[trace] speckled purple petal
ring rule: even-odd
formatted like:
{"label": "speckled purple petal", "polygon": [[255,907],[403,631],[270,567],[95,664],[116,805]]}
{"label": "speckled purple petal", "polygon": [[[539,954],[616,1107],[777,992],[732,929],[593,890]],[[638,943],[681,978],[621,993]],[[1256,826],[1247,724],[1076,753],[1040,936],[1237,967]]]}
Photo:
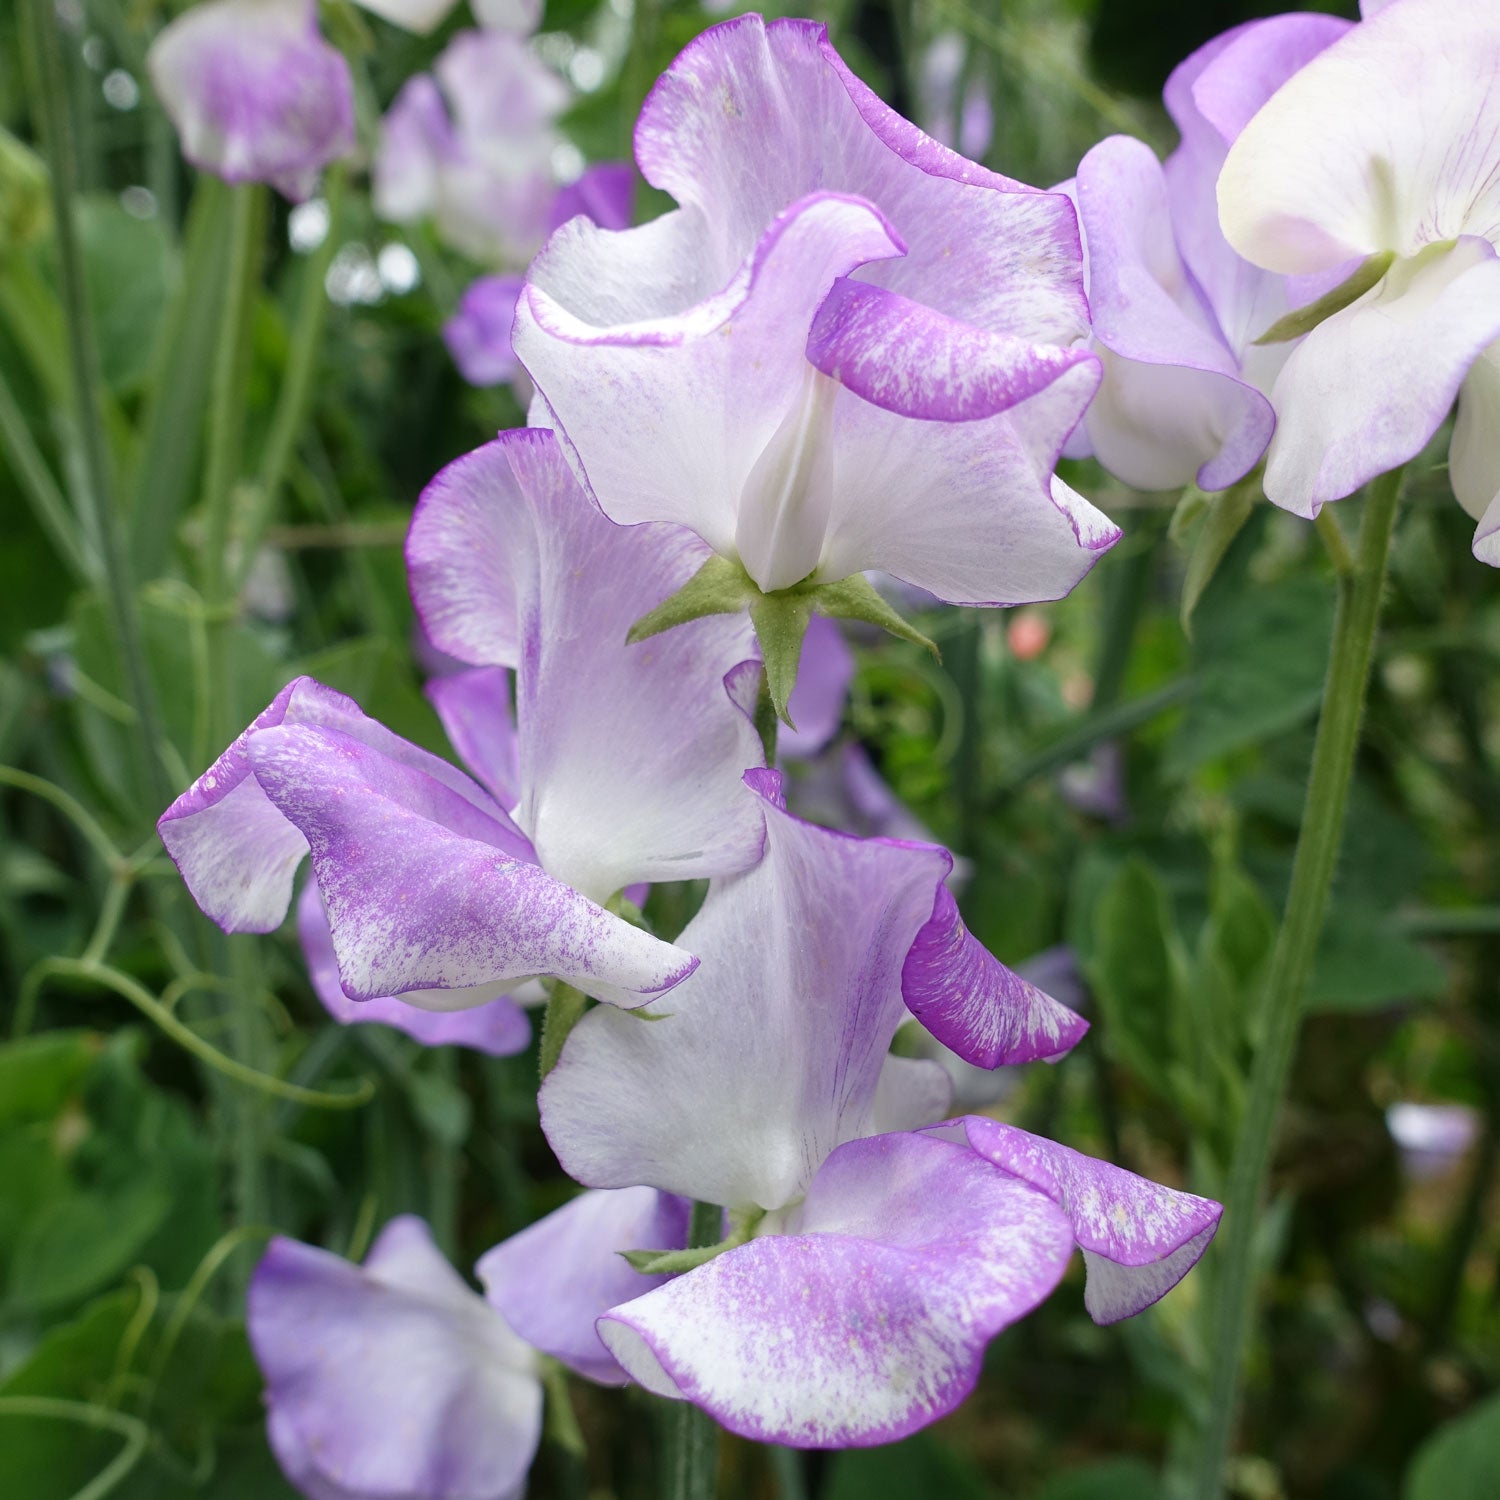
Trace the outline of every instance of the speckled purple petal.
{"label": "speckled purple petal", "polygon": [[267,181],[295,202],[310,195],[322,167],[354,150],[353,88],[347,62],[317,32],[314,0],[206,0],[166,25],[153,43],[146,59],[153,85],[178,132],[184,155],[196,166],[232,182]]}
{"label": "speckled purple petal", "polygon": [[902,971],[902,991],[909,1009],[935,1037],[967,1061],[986,1067],[1059,1058],[1079,1042],[1089,1023],[1017,975],[992,956],[965,928],[954,898],[945,885],[938,888],[931,914],[909,951]]}
{"label": "speckled purple petal", "polygon": [[864,1446],[896,1440],[954,1409],[973,1389],[988,1340],[1043,1301],[1058,1282],[1073,1248],[1067,1220],[1045,1196],[993,1169],[963,1148],[921,1136],[888,1135],[844,1145],[829,1158],[812,1185],[793,1233],[760,1237],[605,1315],[599,1333],[631,1376],[656,1394],[692,1400],[730,1430],[753,1440],[809,1447]]}
{"label": "speckled purple petal", "polygon": [[708,239],[704,249],[722,286],[779,211],[814,190],[853,193],[878,204],[908,248],[906,259],[869,268],[861,277],[982,328],[1067,345],[1087,328],[1076,225],[1068,206],[1060,197],[1035,192],[957,155],[890,110],[840,59],[821,24],[793,19],[767,23],[752,14],[706,30],[687,46],[651,91],[635,131],[636,156],[646,180],[703,213]]}
{"label": "speckled purple petal", "polygon": [[494,1056],[507,1056],[526,1050],[532,1033],[528,1019],[509,994],[513,983],[493,983],[439,997],[443,1002],[463,1005],[465,1009],[425,1009],[408,999],[386,997],[354,1001],[343,992],[330,926],[315,882],[308,881],[297,902],[297,928],[313,989],[329,1014],[342,1025],[375,1022],[394,1027],[427,1046],[462,1046]]}
{"label": "speckled purple petal", "polygon": [[513,809],[520,797],[517,737],[511,700],[511,673],[503,667],[482,667],[456,671],[429,680],[424,691],[433,706],[454,749],[503,808]]}
{"label": "speckled purple petal", "polygon": [[855,667],[854,658],[837,622],[815,615],[809,623],[799,662],[797,681],[788,703],[789,714],[797,728],[781,727],[777,744],[778,756],[799,759],[814,755],[838,733]]}
{"label": "speckled purple petal", "polygon": [[465,289],[454,315],[443,325],[443,340],[466,382],[479,388],[510,383],[522,372],[512,345],[511,334],[517,299],[525,280],[518,275],[481,276]]}
{"label": "speckled purple petal", "polygon": [[158,822],[159,835],[201,909],[228,932],[270,932],[282,921],[290,904],[294,874],[308,848],[304,836],[268,799],[251,771],[251,748],[259,733],[286,724],[331,727],[370,747],[378,755],[430,779],[449,798],[458,816],[478,819],[498,845],[520,857],[529,856],[529,845],[498,805],[462,772],[397,736],[364,714],[352,700],[304,676],[290,683],[201,777],[168,808]]}
{"label": "speckled purple petal", "polygon": [[493,1309],[467,1287],[438,1252],[423,1221],[405,1216],[387,1224],[361,1268],[326,1251],[277,1236],[259,1264],[249,1290],[247,1324],[252,1348],[266,1380],[272,1444],[294,1484],[313,1478],[306,1493],[348,1500],[420,1495],[425,1500],[507,1500],[519,1492],[541,1436],[542,1396],[534,1356]]}
{"label": "speckled purple petal", "polygon": [[622,528],[609,521],[580,488],[550,430],[513,431],[448,467],[427,487],[414,518],[407,551],[413,598],[437,645],[472,662],[518,662],[519,786],[516,815],[547,871],[601,902],[628,884],[713,876],[744,867],[760,857],[761,819],[738,785],[741,772],[764,759],[751,719],[725,679],[757,656],[747,619],[730,615],[700,620],[634,645],[624,643],[630,626],[693,575],[708,553],[691,532],[662,526]]}
{"label": "speckled purple petal", "polygon": [[391,759],[339,730],[287,726],[259,730],[247,750],[263,792],[306,839],[329,920],[345,994],[361,999],[409,994],[413,1003],[444,1009],[468,1003],[460,993],[490,983],[551,974],[610,1004],[633,1005],[669,989],[693,970],[697,960],[607,912],[506,847],[512,836],[496,820],[465,801],[431,775]]}
{"label": "speckled purple petal", "polygon": [[939,847],[856,840],[797,820],[781,809],[777,774],[754,771],[745,777],[766,819],[766,855],[753,870],[713,883],[702,908],[678,940],[703,959],[699,970],[651,1012],[653,1023],[596,1009],[577,1025],[540,1094],[543,1128],[566,1171],[580,1181],[599,1187],[645,1184],[734,1208],[780,1208],[800,1195],[828,1153],[839,1143],[872,1132],[874,1103],[891,1038],[902,1017],[900,966],[931,909],[932,894],[950,868],[950,857]]}
{"label": "speckled purple petal", "polygon": [[1102,465],[1131,486],[1149,490],[1179,487],[1194,479],[1206,490],[1221,489],[1241,478],[1261,459],[1275,426],[1271,405],[1264,395],[1241,378],[1238,354],[1229,348],[1184,267],[1177,248],[1163,171],[1150,147],[1128,137],[1113,136],[1091,149],[1080,165],[1075,188],[1088,256],[1088,283],[1097,343],[1105,350],[1104,384],[1085,418],[1090,444]]}
{"label": "speckled purple petal", "polygon": [[685,1199],[638,1186],[614,1191],[588,1191],[485,1253],[475,1269],[488,1298],[513,1329],[532,1346],[586,1377],[604,1384],[621,1384],[628,1378],[599,1339],[595,1321],[611,1308],[665,1283],[666,1276],[646,1276],[634,1270],[619,1252],[630,1250],[681,1249],[687,1242],[690,1206]]}
{"label": "speckled purple petal", "polygon": [[1134,1315],[1167,1294],[1198,1261],[1216,1230],[1223,1210],[1216,1202],[1157,1184],[1119,1168],[985,1116],[967,1116],[960,1122],[969,1143],[981,1156],[1055,1200],[1069,1220],[1088,1269],[1084,1303],[1095,1322],[1106,1324]]}

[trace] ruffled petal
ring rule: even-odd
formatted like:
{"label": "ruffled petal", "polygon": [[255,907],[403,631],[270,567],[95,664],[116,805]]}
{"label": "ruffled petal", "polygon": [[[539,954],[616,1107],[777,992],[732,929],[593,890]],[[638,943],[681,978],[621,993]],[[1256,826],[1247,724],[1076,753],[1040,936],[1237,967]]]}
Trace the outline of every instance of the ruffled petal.
{"label": "ruffled petal", "polygon": [[1372,290],[1310,332],[1291,354],[1272,392],[1279,423],[1268,454],[1265,484],[1267,499],[1299,514],[1315,515],[1324,502],[1348,495],[1366,481],[1416,456],[1442,424],[1470,369],[1486,347],[1500,335],[1500,260],[1487,240],[1466,237],[1449,249],[1434,247],[1418,259],[1396,263]]}
{"label": "ruffled petal", "polygon": [[431,776],[389,758],[339,730],[288,726],[259,730],[249,745],[257,782],[310,845],[313,871],[327,911],[345,993],[358,999],[410,994],[413,1003],[447,1009],[473,1002],[462,993],[493,982],[550,974],[610,1004],[633,1005],[670,988],[693,970],[697,960],[611,914],[505,847],[496,822],[465,803]]}
{"label": "ruffled petal", "polygon": [[1238,252],[1270,270],[1307,275],[1382,250],[1410,257],[1428,245],[1466,236],[1500,237],[1500,173],[1495,172],[1495,137],[1500,125],[1500,32],[1488,7],[1465,0],[1402,0],[1354,27],[1296,73],[1255,113],[1235,140],[1219,180],[1219,202],[1225,235]]}
{"label": "ruffled petal", "polygon": [[811,1447],[863,1446],[896,1440],[955,1408],[973,1388],[987,1341],[1045,1299],[1059,1280],[1073,1247],[1067,1220],[1045,1196],[993,1169],[963,1148],[921,1136],[889,1135],[844,1145],[830,1157],[812,1185],[795,1234],[762,1237],[609,1312],[599,1323],[600,1335],[632,1377],[657,1394],[692,1400],[730,1430],[755,1440]]}
{"label": "ruffled petal", "polygon": [[964,1060],[986,1068],[1040,1060],[1054,1061],[1072,1048],[1088,1029],[1088,1022],[1001,964],[967,931],[948,887],[939,885],[932,912],[906,957],[902,973],[902,990],[907,1006],[930,1032]]}
{"label": "ruffled petal", "polygon": [[352,700],[304,676],[291,682],[198,780],[171,805],[158,822],[158,832],[200,908],[228,932],[268,932],[280,924],[290,904],[294,874],[308,848],[303,834],[269,801],[253,774],[250,753],[257,734],[284,724],[315,725],[336,729],[370,747],[379,755],[429,778],[463,818],[476,819],[497,844],[525,858],[530,848],[499,807],[462,772],[395,735],[365,715]]}
{"label": "ruffled petal", "polygon": [[250,1285],[247,1320],[252,1347],[266,1380],[273,1444],[295,1483],[309,1470],[319,1484],[311,1493],[353,1497],[421,1495],[431,1500],[507,1500],[521,1487],[540,1438],[542,1399],[533,1356],[492,1308],[465,1286],[434,1246],[423,1222],[404,1216],[386,1226],[362,1268],[320,1249],[279,1237],[272,1241]]}
{"label": "ruffled petal", "polygon": [[384,997],[354,1001],[343,992],[331,930],[316,883],[309,880],[297,902],[297,928],[313,989],[329,1014],[342,1025],[373,1022],[389,1025],[427,1046],[462,1046],[494,1056],[515,1055],[528,1047],[532,1031],[528,1019],[509,993],[514,984],[493,983],[437,997],[443,1004],[460,1003],[465,1009],[424,1009],[412,998]]}
{"label": "ruffled petal", "polygon": [[1194,478],[1206,490],[1223,488],[1246,474],[1261,459],[1275,424],[1267,398],[1240,378],[1239,361],[1206,313],[1178,252],[1163,170],[1147,145],[1118,135],[1094,147],[1081,163],[1075,187],[1088,255],[1088,280],[1096,340],[1106,351],[1104,384],[1084,419],[1094,453],[1108,470],[1138,489],[1178,488]]}
{"label": "ruffled petal", "polygon": [[604,517],[576,482],[551,431],[513,431],[449,467],[423,492],[406,549],[413,595],[434,642],[454,655],[476,662],[518,661],[519,779],[517,815],[546,871],[600,901],[634,882],[700,878],[743,868],[760,857],[761,819],[738,785],[740,773],[764,759],[752,721],[725,682],[742,663],[757,657],[747,620],[725,615],[691,623],[632,646],[624,643],[630,626],[694,574],[708,552],[689,532],[661,526],[621,528]]}
{"label": "ruffled petal", "polygon": [[967,1116],[960,1122],[968,1142],[982,1157],[1051,1198],[1066,1214],[1087,1266],[1085,1305],[1096,1323],[1107,1324],[1136,1314],[1166,1294],[1197,1263],[1217,1229],[1223,1207],[1213,1201],[1157,1184],[1112,1165],[985,1116]]}
{"label": "ruffled petal", "polygon": [[510,383],[522,372],[514,350],[511,335],[517,301],[524,283],[523,277],[506,275],[479,277],[466,288],[452,317],[443,325],[443,340],[466,382],[480,388]]}
{"label": "ruffled petal", "polygon": [[722,284],[786,205],[818,189],[854,194],[877,204],[910,250],[906,258],[868,269],[861,277],[916,299],[955,318],[1027,339],[1069,344],[1087,329],[1076,226],[1069,206],[1058,196],[1036,192],[959,156],[895,113],[846,67],[821,24],[793,19],[767,23],[752,14],[700,33],[675,60],[647,97],[635,133],[636,156],[646,180],[702,212],[711,242],[704,248]]}
{"label": "ruffled petal", "polygon": [[164,27],[148,51],[147,64],[154,87],[179,134],[183,153],[195,166],[232,182],[267,181],[295,202],[309,196],[324,165],[351,152],[355,145],[352,79],[343,56],[317,33],[313,0],[206,0]]}
{"label": "ruffled petal", "polygon": [[[902,247],[876,208],[863,200],[825,192],[810,195],[778,215],[724,290],[676,315],[610,325],[595,319],[608,311],[609,285],[580,284],[578,247],[643,234],[638,230],[614,237],[576,220],[560,229],[533,267],[517,311],[514,345],[576,454],[602,507],[623,524],[655,519],[689,526],[721,553],[735,552],[740,499],[756,463],[788,416],[804,383],[805,341],[815,313],[837,277],[878,257],[900,254]],[[657,267],[651,280],[673,279],[674,266]],[[694,260],[698,248],[685,241],[675,253]],[[805,576],[817,562],[816,554],[795,579]]]}
{"label": "ruffled petal", "polygon": [[875,1096],[891,1039],[902,1016],[900,965],[931,910],[933,892],[950,869],[951,857],[938,847],[858,840],[801,822],[781,810],[776,774],[760,771],[746,776],[766,818],[766,855],[751,871],[713,884],[703,906],[678,940],[704,960],[699,971],[652,1011],[653,1023],[596,1009],[577,1025],[540,1093],[544,1131],[567,1172],[581,1182],[600,1187],[644,1184],[734,1208],[779,1209],[800,1195],[829,1152],[842,1141],[871,1133]]}
{"label": "ruffled petal", "polygon": [[595,1321],[610,1308],[666,1283],[666,1276],[645,1276],[631,1268],[619,1251],[680,1249],[687,1243],[690,1208],[686,1200],[639,1186],[615,1191],[588,1191],[485,1253],[475,1268],[489,1301],[527,1343],[589,1379],[606,1384],[621,1384],[628,1378],[600,1340]]}

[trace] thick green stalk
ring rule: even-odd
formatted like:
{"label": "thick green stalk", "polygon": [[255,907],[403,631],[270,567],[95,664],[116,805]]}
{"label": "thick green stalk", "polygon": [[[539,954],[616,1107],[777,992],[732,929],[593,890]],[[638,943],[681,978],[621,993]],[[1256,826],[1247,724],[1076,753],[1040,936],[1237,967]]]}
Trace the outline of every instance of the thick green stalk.
{"label": "thick green stalk", "polygon": [[[718,1430],[713,1418],[689,1401],[673,1401],[667,1411],[667,1435],[665,1500],[713,1500],[716,1489]],[[693,1205],[688,1248],[703,1248],[717,1243],[722,1237],[722,1210],[717,1206],[700,1202]]]}
{"label": "thick green stalk", "polygon": [[1263,1036],[1255,1054],[1246,1107],[1230,1169],[1216,1268],[1208,1404],[1197,1457],[1194,1494],[1201,1500],[1218,1498],[1239,1407],[1244,1358],[1256,1301],[1254,1256],[1258,1214],[1273,1154],[1276,1127],[1300,1031],[1305,995],[1323,925],[1341,843],[1402,474],[1400,468],[1378,478],[1370,487],[1352,568],[1339,579],[1338,607],[1306,801],[1286,907],[1267,978]]}
{"label": "thick green stalk", "polygon": [[41,76],[34,105],[50,168],[58,271],[65,316],[69,360],[83,451],[85,481],[79,499],[85,510],[85,531],[99,540],[106,601],[131,699],[140,720],[144,789],[153,812],[166,806],[171,794],[160,759],[162,735],[154,688],[149,675],[125,539],[112,496],[112,474],[103,425],[103,384],[88,302],[82,251],[72,211],[78,188],[78,151],[68,104],[68,80],[55,8],[46,0],[30,0],[30,14]]}

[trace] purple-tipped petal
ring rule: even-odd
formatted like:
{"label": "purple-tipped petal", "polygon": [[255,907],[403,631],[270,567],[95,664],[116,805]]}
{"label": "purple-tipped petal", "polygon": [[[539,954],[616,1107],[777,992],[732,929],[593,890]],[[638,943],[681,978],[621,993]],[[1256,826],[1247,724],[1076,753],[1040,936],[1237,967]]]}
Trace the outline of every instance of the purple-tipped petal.
{"label": "purple-tipped petal", "polygon": [[781,727],[777,747],[780,757],[798,759],[813,756],[838,733],[855,667],[854,657],[836,622],[820,616],[813,616],[804,639],[796,683],[787,706],[796,729]]}
{"label": "purple-tipped petal", "polygon": [[421,771],[387,758],[344,732],[298,726],[260,730],[250,744],[257,783],[309,842],[313,870],[329,916],[344,992],[358,998],[411,994],[413,1003],[445,1009],[466,1003],[459,992],[496,981],[553,975],[610,1004],[637,1005],[680,982],[697,965],[694,958],[615,917],[504,846],[511,837],[500,824]]}
{"label": "purple-tipped petal", "polygon": [[153,43],[146,58],[154,87],[179,134],[183,153],[195,166],[232,182],[267,181],[295,202],[309,196],[324,165],[353,151],[355,142],[352,80],[344,57],[318,35],[314,0],[206,0],[167,25]]}
{"label": "purple-tipped petal", "polygon": [[518,275],[484,276],[468,285],[454,314],[443,326],[443,340],[465,381],[480,388],[510,383],[523,372],[510,340],[517,302],[525,279]]}
{"label": "purple-tipped petal", "polygon": [[589,1379],[605,1384],[621,1384],[628,1378],[601,1341],[594,1324],[611,1308],[665,1283],[666,1276],[645,1276],[631,1268],[619,1251],[681,1249],[688,1241],[689,1204],[683,1199],[636,1186],[616,1191],[589,1191],[488,1251],[475,1268],[489,1301],[527,1343]]}
{"label": "purple-tipped petal", "polygon": [[477,817],[495,825],[489,836],[520,856],[529,852],[526,842],[480,788],[452,766],[406,742],[363,714],[352,700],[304,676],[290,683],[202,776],[167,809],[158,822],[159,835],[201,909],[228,932],[268,932],[280,924],[290,904],[294,874],[308,848],[304,836],[267,797],[252,773],[251,749],[258,734],[285,724],[322,726],[338,730],[370,746],[377,754],[426,776],[448,795],[462,817]]}
{"label": "purple-tipped petal", "polygon": [[593,1186],[649,1185],[734,1208],[779,1209],[798,1196],[835,1145],[873,1132],[875,1100],[891,1039],[902,1017],[900,969],[952,861],[939,847],[856,840],[800,821],[782,810],[776,774],[758,771],[747,776],[766,821],[766,853],[761,863],[743,874],[716,882],[679,941],[703,959],[699,970],[652,1011],[652,1024],[598,1010],[582,1018],[541,1092],[542,1125],[565,1170]]}
{"label": "purple-tipped petal", "polygon": [[421,1496],[426,1500],[508,1500],[519,1493],[540,1437],[542,1401],[534,1357],[492,1308],[466,1286],[436,1249],[423,1222],[406,1216],[390,1222],[360,1268],[324,1250],[279,1237],[272,1241],[250,1285],[247,1318],[250,1341],[266,1381],[272,1444],[291,1480],[317,1499],[372,1500],[376,1497]]}
{"label": "purple-tipped petal", "polygon": [[1421,256],[1397,262],[1371,291],[1312,330],[1293,351],[1272,390],[1279,423],[1266,460],[1265,493],[1276,504],[1302,515],[1315,515],[1323,503],[1346,496],[1367,481],[1416,456],[1441,426],[1471,369],[1500,333],[1500,260],[1489,241],[1468,235],[1449,247],[1433,246]]}
{"label": "purple-tipped petal", "polygon": [[813,1183],[793,1235],[760,1237],[605,1315],[599,1334],[631,1376],[657,1394],[691,1400],[742,1437],[797,1446],[846,1447],[894,1441],[955,1408],[974,1386],[986,1342],[1049,1295],[1062,1273],[1073,1246],[1066,1219],[1046,1197],[992,1169],[962,1147],[917,1136],[892,1135],[850,1143],[833,1153]]}
{"label": "purple-tipped petal", "polygon": [[636,156],[647,181],[703,214],[708,241],[703,250],[721,286],[777,214],[807,193],[824,190],[854,194],[878,204],[908,248],[907,257],[867,270],[861,277],[986,329],[1063,345],[1084,333],[1088,319],[1079,274],[1077,229],[1069,207],[1059,196],[1039,193],[962,158],[895,113],[845,66],[820,23],[795,20],[766,22],[752,14],[706,30],[687,46],[658,82],[643,106],[635,137]]}
{"label": "purple-tipped petal", "polygon": [[1275,425],[1270,401],[1241,378],[1239,360],[1207,313],[1178,253],[1164,173],[1149,147],[1128,137],[1113,136],[1093,148],[1080,165],[1075,189],[1088,255],[1088,282],[1097,343],[1106,351],[1104,383],[1084,420],[1091,446],[1102,465],[1130,485],[1144,489],[1172,489],[1195,479],[1203,489],[1221,489],[1242,477],[1261,459]]}
{"label": "purple-tipped petal", "polygon": [[392,1026],[426,1046],[462,1046],[494,1056],[511,1056],[527,1049],[531,1035],[530,1023],[509,992],[516,987],[512,982],[493,983],[439,998],[464,1005],[464,1009],[425,1010],[411,1000],[389,997],[354,1001],[343,992],[332,935],[316,883],[309,880],[297,902],[297,928],[313,989],[331,1016],[342,1025],[376,1022]]}
{"label": "purple-tipped petal", "polygon": [[1053,1199],[1067,1216],[1087,1266],[1085,1306],[1096,1323],[1108,1324],[1136,1314],[1169,1292],[1197,1262],[1217,1229],[1223,1207],[1213,1201],[1157,1184],[1117,1167],[985,1116],[967,1116],[960,1122],[969,1144],[984,1158]]}
{"label": "purple-tipped petal", "polygon": [[746,619],[725,615],[690,623],[632,646],[624,642],[631,625],[689,579],[709,554],[688,531],[660,526],[622,528],[609,521],[579,487],[551,431],[513,431],[448,467],[427,487],[414,518],[407,551],[413,598],[436,644],[472,662],[516,662],[519,787],[516,813],[546,871],[602,902],[627,884],[714,876],[747,866],[760,856],[761,821],[737,783],[743,770],[764,760],[760,742],[738,692],[740,664],[757,656]]}
{"label": "purple-tipped petal", "polygon": [[435,709],[453,747],[503,808],[514,808],[520,796],[517,736],[511,700],[511,673],[503,667],[481,667],[432,678],[424,691]]}
{"label": "purple-tipped petal", "polygon": [[985,1067],[1057,1059],[1078,1043],[1089,1023],[1000,963],[966,930],[954,899],[946,886],[939,886],[930,918],[909,951],[902,971],[902,990],[907,1006],[929,1031],[964,1060]]}

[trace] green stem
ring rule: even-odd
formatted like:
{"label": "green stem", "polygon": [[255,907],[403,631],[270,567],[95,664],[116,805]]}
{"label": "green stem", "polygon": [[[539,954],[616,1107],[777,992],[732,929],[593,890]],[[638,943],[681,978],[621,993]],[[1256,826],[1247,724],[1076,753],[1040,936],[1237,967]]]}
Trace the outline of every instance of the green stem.
{"label": "green stem", "polygon": [[[716,1491],[718,1430],[713,1418],[689,1401],[672,1401],[667,1414],[666,1500],[713,1500]],[[692,1208],[688,1244],[688,1249],[703,1248],[716,1244],[722,1236],[722,1211],[715,1205],[695,1201]]]}
{"label": "green stem", "polygon": [[88,555],[69,507],[51,471],[31,435],[22,413],[4,377],[0,374],[0,433],[18,486],[29,502],[35,518],[58,556],[72,574],[76,583],[86,587],[94,582],[97,569]]}
{"label": "green stem", "polygon": [[1273,1153],[1276,1125],[1296,1049],[1307,986],[1324,920],[1341,844],[1402,473],[1398,467],[1371,485],[1351,571],[1341,576],[1333,640],[1306,801],[1286,907],[1267,978],[1264,1034],[1253,1061],[1247,1103],[1230,1169],[1216,1273],[1207,1412],[1197,1457],[1194,1494],[1201,1500],[1217,1498],[1238,1414],[1244,1356],[1255,1304],[1254,1250],[1259,1209]]}
{"label": "green stem", "polygon": [[153,809],[165,808],[172,795],[158,754],[162,739],[154,688],[148,672],[129,561],[119,517],[112,498],[112,475],[103,426],[103,383],[88,303],[82,252],[72,211],[78,188],[78,151],[68,104],[67,77],[55,8],[48,0],[31,0],[30,11],[40,67],[40,87],[34,103],[50,167],[58,270],[64,308],[69,359],[82,442],[85,480],[79,497],[86,510],[86,531],[98,539],[102,558],[106,600],[132,702],[138,714],[143,751],[144,788]]}
{"label": "green stem", "polygon": [[568,1036],[587,1009],[587,997],[577,989],[560,981],[552,981],[544,1013],[539,1053],[539,1074],[544,1080],[557,1062]]}
{"label": "green stem", "polygon": [[246,519],[243,550],[233,577],[237,586],[242,586],[275,506],[295,444],[306,419],[328,306],[324,280],[339,242],[341,211],[347,172],[336,164],[327,175],[325,190],[329,213],[328,230],[322,242],[306,259],[294,317],[292,337],[271,429],[261,458],[254,499]]}

